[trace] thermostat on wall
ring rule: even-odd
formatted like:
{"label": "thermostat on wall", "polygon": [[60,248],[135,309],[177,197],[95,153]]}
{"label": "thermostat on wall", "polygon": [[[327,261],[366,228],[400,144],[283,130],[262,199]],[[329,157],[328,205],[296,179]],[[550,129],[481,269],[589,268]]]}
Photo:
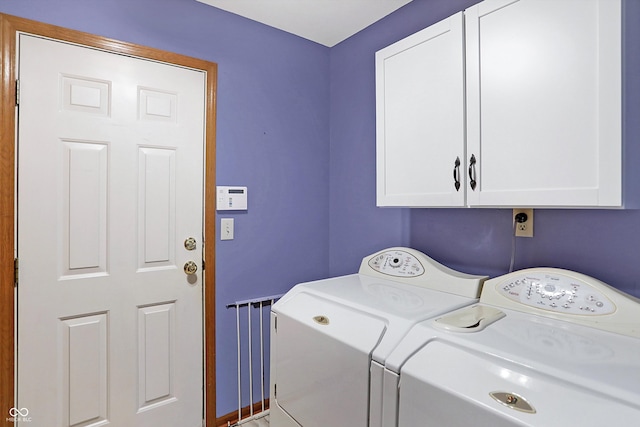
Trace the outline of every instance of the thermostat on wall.
{"label": "thermostat on wall", "polygon": [[247,187],[217,186],[217,210],[247,210]]}

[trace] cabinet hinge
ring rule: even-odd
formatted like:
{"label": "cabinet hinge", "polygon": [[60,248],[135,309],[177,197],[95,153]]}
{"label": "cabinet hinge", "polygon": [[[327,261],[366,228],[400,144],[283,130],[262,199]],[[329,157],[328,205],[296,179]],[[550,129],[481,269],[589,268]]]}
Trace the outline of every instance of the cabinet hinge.
{"label": "cabinet hinge", "polygon": [[277,384],[274,384],[274,399],[277,399]]}
{"label": "cabinet hinge", "polygon": [[16,84],[15,89],[15,102],[16,106],[18,106],[20,101],[20,81],[16,79],[15,86]]}
{"label": "cabinet hinge", "polygon": [[18,258],[14,258],[14,287],[17,287],[19,279],[19,262]]}
{"label": "cabinet hinge", "polygon": [[277,316],[275,316],[274,319],[274,332],[277,333]]}

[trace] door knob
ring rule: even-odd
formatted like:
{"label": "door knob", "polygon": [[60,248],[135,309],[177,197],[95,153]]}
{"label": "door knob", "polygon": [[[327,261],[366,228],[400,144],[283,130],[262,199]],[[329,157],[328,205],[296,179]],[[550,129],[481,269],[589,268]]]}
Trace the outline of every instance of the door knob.
{"label": "door knob", "polygon": [[187,261],[184,265],[184,270],[185,274],[190,275],[192,275],[196,273],[198,268],[197,269],[197,264],[193,261]]}

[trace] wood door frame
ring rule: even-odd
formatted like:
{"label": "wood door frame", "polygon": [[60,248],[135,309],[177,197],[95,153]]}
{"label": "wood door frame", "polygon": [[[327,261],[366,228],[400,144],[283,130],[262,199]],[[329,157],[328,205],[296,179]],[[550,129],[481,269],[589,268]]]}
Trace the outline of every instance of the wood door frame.
{"label": "wood door frame", "polygon": [[14,262],[16,223],[15,213],[16,191],[16,84],[17,70],[16,41],[17,33],[22,32],[96,48],[109,52],[184,66],[206,72],[206,88],[204,213],[204,229],[203,244],[208,243],[203,258],[206,268],[204,272],[203,310],[204,322],[204,418],[207,426],[216,426],[215,359],[215,159],[217,64],[207,61],[38,22],[0,13],[0,57],[1,79],[0,88],[0,422],[6,426],[14,425],[9,419],[8,411],[15,405],[16,318],[15,314],[16,294],[14,284]]}

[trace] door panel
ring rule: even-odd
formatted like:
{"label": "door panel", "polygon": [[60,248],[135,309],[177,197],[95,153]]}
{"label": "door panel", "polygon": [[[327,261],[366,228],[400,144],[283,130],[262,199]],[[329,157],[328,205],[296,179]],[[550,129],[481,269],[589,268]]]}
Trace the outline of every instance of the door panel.
{"label": "door panel", "polygon": [[64,418],[69,418],[69,425],[76,425],[81,424],[86,420],[101,422],[107,420],[108,396],[108,384],[107,371],[108,349],[107,327],[108,319],[107,312],[97,314],[61,320],[59,331],[63,350],[62,365],[63,369],[62,376],[64,383],[62,394],[68,400],[69,405],[63,409],[69,412],[64,414]]}
{"label": "door panel", "polygon": [[161,304],[138,308],[139,319],[138,323],[139,373],[139,410],[148,409],[150,406],[176,399],[172,384],[176,383],[172,367],[175,362],[175,355],[171,344],[175,339],[174,333],[175,327],[175,302],[165,304]]}
{"label": "door panel", "polygon": [[[18,252],[21,264],[18,294],[18,407],[28,408],[32,426],[196,426],[202,423],[202,272],[186,276],[182,267],[188,260],[202,266],[202,209],[205,73],[175,66],[123,56],[22,34],[19,39],[21,93],[18,132]],[[187,251],[181,243],[188,237],[197,238],[198,250]]]}
{"label": "door panel", "polygon": [[156,268],[162,266],[175,266],[175,214],[176,210],[175,199],[175,160],[176,154],[174,149],[146,147],[140,147],[138,156],[139,160],[139,178],[138,196],[139,206],[139,247],[141,251],[138,255],[140,268]]}

